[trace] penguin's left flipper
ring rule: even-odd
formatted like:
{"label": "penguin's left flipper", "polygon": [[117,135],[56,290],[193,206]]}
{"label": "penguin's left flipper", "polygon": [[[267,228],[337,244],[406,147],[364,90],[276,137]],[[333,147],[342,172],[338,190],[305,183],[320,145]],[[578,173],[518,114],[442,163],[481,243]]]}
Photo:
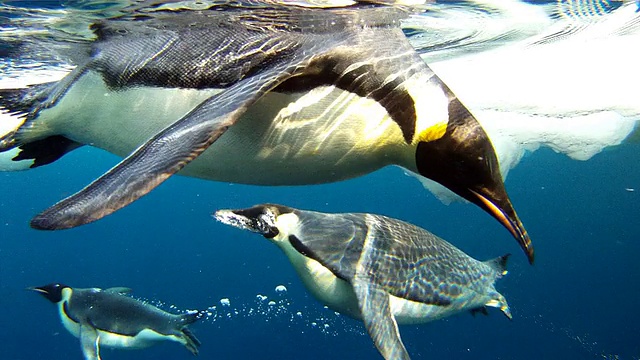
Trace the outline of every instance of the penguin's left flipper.
{"label": "penguin's left flipper", "polygon": [[310,57],[307,52],[297,52],[298,58],[280,62],[256,75],[248,77],[232,85],[225,90],[207,99],[182,118],[153,137],[113,168],[79,192],[57,203],[32,219],[31,226],[37,229],[53,230],[70,228],[95,221],[125,206],[146,194],[197,157],[233,125],[243,113],[265,93],[292,76],[302,62]]}
{"label": "penguin's left flipper", "polygon": [[389,301],[389,294],[379,286],[371,282],[368,277],[357,274],[354,279],[353,286],[364,322],[366,328],[376,347],[385,359],[390,360],[410,360],[410,357],[402,342],[396,320],[391,313]]}
{"label": "penguin's left flipper", "polygon": [[80,324],[80,340],[82,351],[86,360],[101,360],[99,349],[99,335],[94,327],[88,324]]}

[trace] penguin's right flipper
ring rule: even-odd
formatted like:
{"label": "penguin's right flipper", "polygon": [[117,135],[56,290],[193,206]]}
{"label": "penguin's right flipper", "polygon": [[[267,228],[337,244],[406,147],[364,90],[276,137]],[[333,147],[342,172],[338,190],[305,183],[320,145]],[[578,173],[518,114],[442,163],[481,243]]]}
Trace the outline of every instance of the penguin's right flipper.
{"label": "penguin's right flipper", "polygon": [[99,336],[95,328],[87,324],[80,324],[80,339],[82,351],[86,360],[101,360],[99,349]]}
{"label": "penguin's right flipper", "polygon": [[385,359],[390,360],[410,360],[410,357],[402,342],[396,320],[391,313],[389,301],[389,294],[376,284],[372,283],[368,277],[356,274],[353,283],[354,292],[355,292],[365,326],[376,347]]}

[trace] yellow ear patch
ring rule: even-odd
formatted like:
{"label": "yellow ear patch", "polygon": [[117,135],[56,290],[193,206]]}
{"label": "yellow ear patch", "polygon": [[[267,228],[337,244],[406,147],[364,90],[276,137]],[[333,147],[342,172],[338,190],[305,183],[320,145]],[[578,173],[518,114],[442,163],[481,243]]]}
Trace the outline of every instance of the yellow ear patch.
{"label": "yellow ear patch", "polygon": [[447,122],[440,122],[420,131],[416,128],[416,137],[415,135],[412,143],[415,145],[419,142],[427,142],[436,140],[441,138],[445,134],[447,126]]}

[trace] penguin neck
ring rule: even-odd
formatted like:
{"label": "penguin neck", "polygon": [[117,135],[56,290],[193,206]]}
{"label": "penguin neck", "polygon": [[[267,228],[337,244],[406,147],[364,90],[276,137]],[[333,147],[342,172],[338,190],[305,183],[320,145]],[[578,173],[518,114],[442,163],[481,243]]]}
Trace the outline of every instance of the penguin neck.
{"label": "penguin neck", "polygon": [[[449,90],[445,87],[437,76],[430,72],[418,72],[404,82],[403,86],[412,99],[415,110],[415,121],[406,121],[401,127],[405,136],[404,149],[401,156],[398,160],[398,164],[417,175],[424,177],[420,173],[416,162],[417,158],[418,144],[425,142],[429,142],[437,140],[444,136],[450,119],[449,108],[450,99],[452,95]],[[409,128],[412,124],[413,128]]]}
{"label": "penguin neck", "polygon": [[72,317],[72,314],[67,312],[71,312],[70,306],[70,301],[73,291],[71,288],[66,288],[62,290],[62,299],[57,304],[60,318],[63,325],[70,333],[76,337],[80,337],[80,324],[75,321]]}
{"label": "penguin neck", "polygon": [[65,304],[68,304],[71,298],[73,291],[71,288],[65,288],[61,290],[61,300],[55,304],[58,306],[61,316],[65,314]]}

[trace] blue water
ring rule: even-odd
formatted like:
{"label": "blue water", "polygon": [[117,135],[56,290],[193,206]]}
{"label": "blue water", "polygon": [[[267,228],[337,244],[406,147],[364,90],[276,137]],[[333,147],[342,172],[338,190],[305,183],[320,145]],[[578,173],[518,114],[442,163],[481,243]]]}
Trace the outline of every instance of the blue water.
{"label": "blue water", "polygon": [[[171,311],[212,308],[211,315],[191,327],[203,344],[199,351],[201,359],[380,359],[361,323],[329,311],[309,296],[283,254],[264,238],[217,223],[209,215],[217,209],[247,207],[264,201],[325,212],[376,212],[414,223],[446,239],[481,261],[510,252],[509,275],[497,282],[497,289],[507,298],[514,317],[511,322],[495,309],[489,309],[489,316],[462,314],[424,325],[399,327],[405,344],[414,359],[640,359],[640,313],[636,305],[640,299],[640,241],[640,143],[628,143],[608,150],[583,163],[544,149],[528,156],[511,172],[505,185],[536,247],[536,265],[531,266],[506,230],[474,205],[456,203],[445,206],[399,168],[387,168],[364,177],[335,184],[301,187],[266,187],[234,185],[175,176],[134,204],[93,224],[70,230],[46,233],[28,228],[28,220],[35,214],[86,185],[120,160],[116,156],[88,147],[78,149],[54,164],[25,172],[0,174],[0,309],[4,310],[0,325],[0,359],[82,359],[79,342],[61,326],[55,306],[26,288],[58,281],[76,287],[131,287],[134,295]],[[102,349],[102,359],[188,359],[192,357],[182,346],[167,342],[145,350],[129,351]],[[274,290],[279,284],[288,288],[283,294]],[[221,305],[221,298],[231,301],[228,307]]]}
{"label": "blue water", "polygon": [[[319,186],[278,188],[234,185],[176,177],[131,206],[96,223],[68,231],[46,232],[32,230],[26,225],[33,214],[83,186],[119,160],[100,150],[81,148],[53,165],[22,173],[1,173],[0,307],[4,310],[0,332],[1,359],[81,359],[79,342],[60,325],[54,305],[23,288],[58,281],[79,287],[131,286],[136,296],[185,309],[206,308],[217,304],[218,313],[192,326],[202,343],[200,358],[240,359],[245,358],[278,359],[377,358],[377,354],[361,323],[332,313],[308,295],[286,259],[275,246],[258,236],[234,229],[213,221],[209,214],[217,208],[242,207],[268,201],[323,211],[365,211],[381,213],[413,222],[440,235],[478,259],[486,259],[511,251],[510,273],[496,287],[508,298],[514,317],[512,322],[493,309],[488,316],[459,315],[421,326],[400,326],[404,342],[414,358],[499,359],[640,359],[640,316],[636,304],[640,296],[640,269],[636,259],[640,253],[637,192],[624,190],[640,186],[639,145],[630,144],[604,152],[587,162],[576,162],[547,150],[530,155],[510,173],[506,186],[537,247],[537,262],[532,268],[506,231],[477,208],[463,203],[444,206],[398,168],[389,168],[352,181]],[[103,350],[103,359],[178,359],[192,356],[176,343],[166,343],[140,351]],[[272,307],[255,299],[258,293],[277,303]],[[218,301],[228,297],[232,306],[223,308]],[[287,293],[276,293],[275,286],[286,285]]]}

